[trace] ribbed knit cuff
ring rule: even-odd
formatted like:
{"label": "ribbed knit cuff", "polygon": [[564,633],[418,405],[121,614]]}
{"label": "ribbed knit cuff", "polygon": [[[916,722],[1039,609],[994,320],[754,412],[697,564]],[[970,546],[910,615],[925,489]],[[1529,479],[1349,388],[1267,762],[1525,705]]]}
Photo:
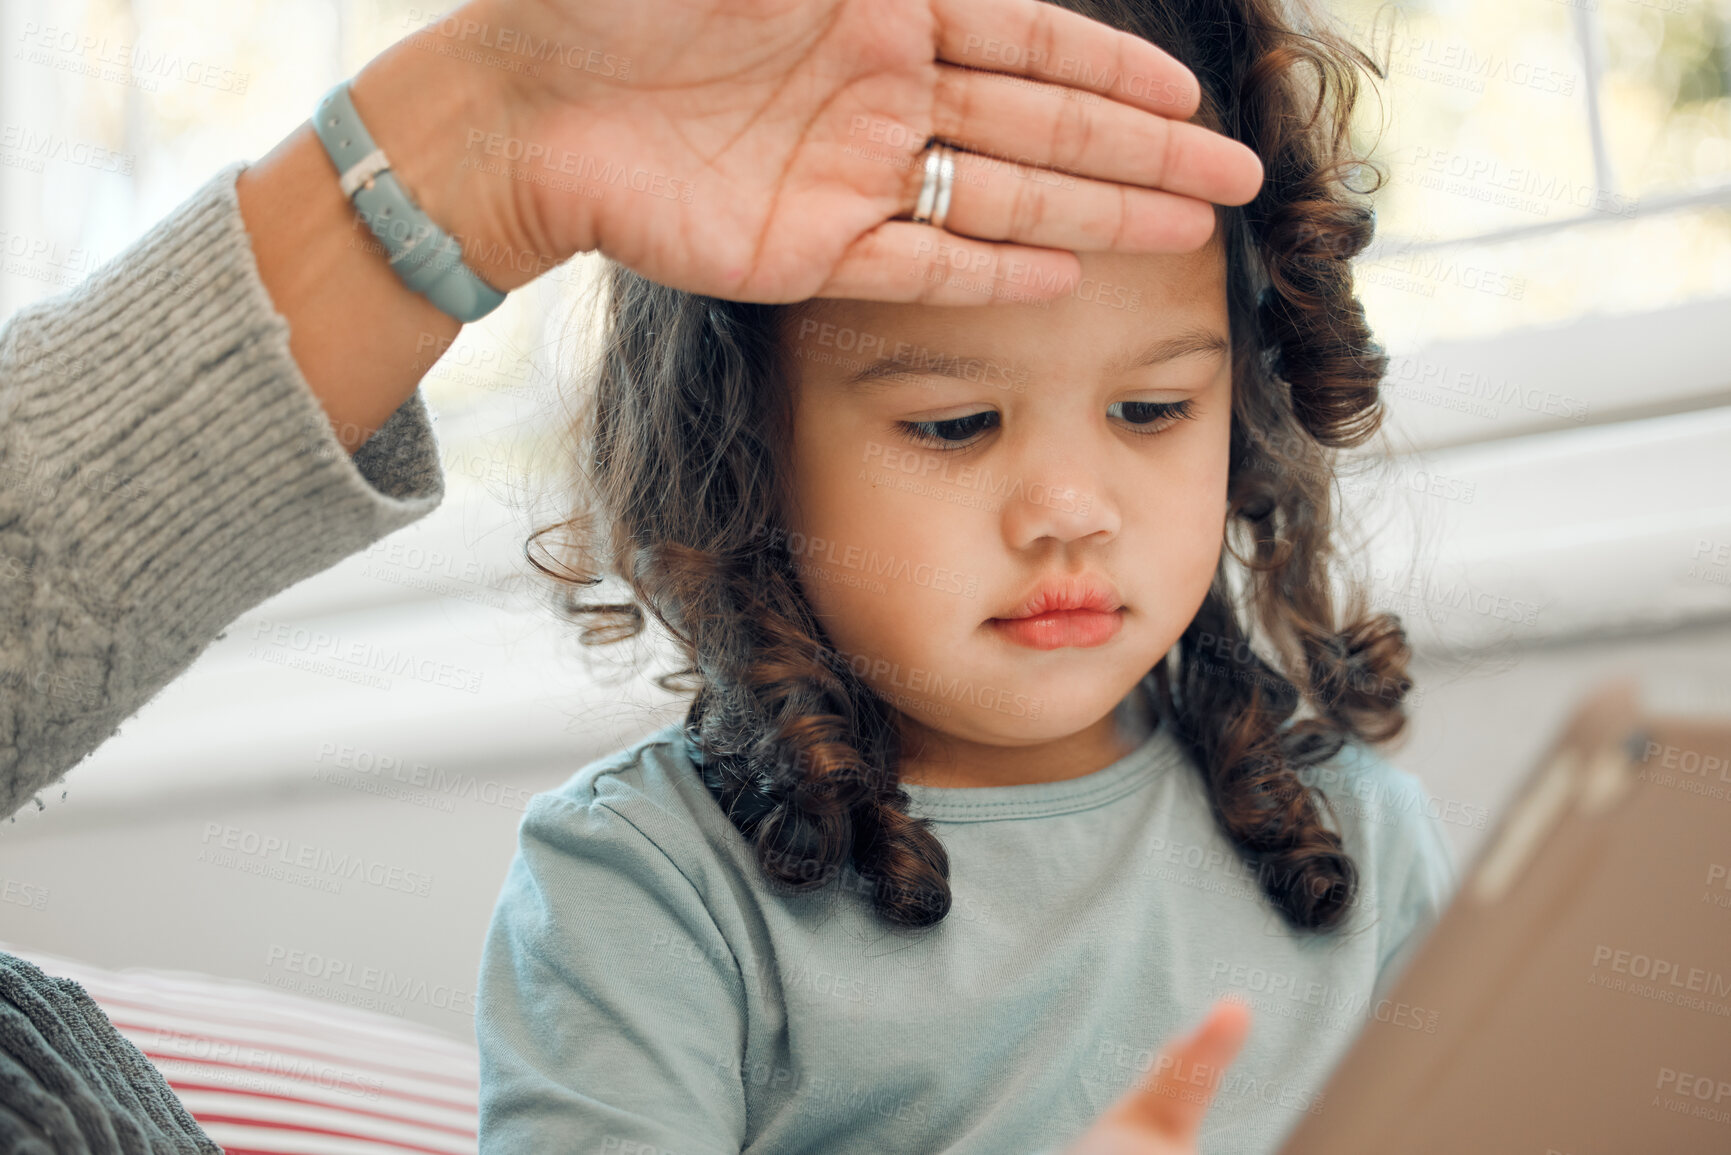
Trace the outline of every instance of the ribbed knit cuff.
{"label": "ribbed knit cuff", "polygon": [[443,478],[426,408],[416,392],[351,459],[289,351],[289,325],[274,309],[258,272],[235,190],[239,162],[222,170],[129,249],[67,294],[26,308],[0,333],[0,553],[15,578],[0,593],[23,592],[0,615],[8,674],[36,687],[0,714],[0,814],[6,813],[101,741],[247,609],[432,511],[443,497]]}
{"label": "ribbed knit cuff", "polygon": [[28,961],[0,953],[0,1151],[84,1152],[90,1155],[221,1155],[222,1149],[206,1135],[157,1070],[136,1046],[122,1036],[85,990],[73,980],[50,976]]}

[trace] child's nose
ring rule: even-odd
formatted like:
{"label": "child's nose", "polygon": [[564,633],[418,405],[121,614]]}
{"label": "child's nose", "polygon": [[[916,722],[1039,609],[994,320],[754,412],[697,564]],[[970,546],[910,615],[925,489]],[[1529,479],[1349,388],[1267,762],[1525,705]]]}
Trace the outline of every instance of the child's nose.
{"label": "child's nose", "polygon": [[1015,466],[1005,487],[1001,516],[1007,544],[1016,550],[1031,547],[1043,536],[1067,542],[1099,535],[1104,543],[1117,535],[1121,523],[1120,512],[1096,464],[1090,464],[1084,455],[1043,454]]}

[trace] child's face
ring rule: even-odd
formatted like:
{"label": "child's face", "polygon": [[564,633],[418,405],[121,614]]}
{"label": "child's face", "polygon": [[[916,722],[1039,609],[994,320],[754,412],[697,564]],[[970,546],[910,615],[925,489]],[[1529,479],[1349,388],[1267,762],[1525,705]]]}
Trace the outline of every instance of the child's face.
{"label": "child's face", "polygon": [[[964,743],[1033,748],[1099,724],[1177,640],[1205,598],[1222,549],[1227,499],[1231,380],[1224,253],[1219,232],[1194,254],[1085,254],[1077,293],[1039,306],[940,307],[833,300],[812,302],[784,335],[795,396],[789,545],[806,595],[844,659],[905,718]],[[992,620],[1016,615],[1041,582],[1081,575],[1102,579],[1123,609],[1091,623],[1112,636],[1096,644],[1027,645]],[[1222,348],[1191,341],[1182,354],[1153,364],[1134,364],[1152,345],[1191,332],[1219,336]],[[895,361],[862,385],[848,380],[880,357]],[[923,440],[897,424],[926,422]]]}

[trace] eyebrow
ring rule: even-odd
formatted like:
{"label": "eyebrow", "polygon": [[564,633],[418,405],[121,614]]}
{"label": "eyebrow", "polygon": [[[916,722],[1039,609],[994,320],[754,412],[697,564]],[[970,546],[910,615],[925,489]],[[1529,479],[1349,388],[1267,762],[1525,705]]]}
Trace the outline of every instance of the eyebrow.
{"label": "eyebrow", "polygon": [[[879,358],[840,379],[840,386],[849,390],[864,391],[910,375],[933,375],[973,381],[978,373],[970,375],[969,367],[991,362],[992,358],[951,355],[933,356],[922,349],[924,356],[914,359],[891,357]],[[1152,366],[1189,355],[1221,356],[1231,351],[1227,337],[1216,330],[1200,326],[1192,326],[1156,340],[1138,351],[1113,358],[1104,367],[1109,374]]]}

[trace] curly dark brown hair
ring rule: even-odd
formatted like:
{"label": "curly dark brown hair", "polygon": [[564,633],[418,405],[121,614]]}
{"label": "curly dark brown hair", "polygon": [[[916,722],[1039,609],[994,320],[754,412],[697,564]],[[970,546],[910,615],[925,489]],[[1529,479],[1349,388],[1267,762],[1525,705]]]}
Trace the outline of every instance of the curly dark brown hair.
{"label": "curly dark brown hair", "polygon": [[[1359,64],[1381,79],[1387,73],[1301,0],[1062,0],[1060,5],[1147,39],[1190,67],[1202,84],[1197,122],[1250,146],[1265,165],[1265,184],[1248,206],[1215,208],[1226,249],[1233,387],[1227,543],[1211,587],[1194,619],[1148,680],[1161,714],[1202,772],[1213,815],[1291,927],[1319,931],[1339,926],[1358,895],[1358,873],[1313,769],[1353,739],[1384,743],[1403,730],[1409,649],[1398,616],[1369,612],[1366,594],[1341,571],[1333,503],[1338,451],[1365,442],[1383,418],[1378,389],[1387,365],[1354,292],[1350,259],[1371,241],[1375,218],[1366,201],[1384,177],[1350,145]],[[784,543],[789,481],[781,453],[792,431],[791,392],[778,356],[791,306],[735,303],[672,290],[610,265],[600,347],[572,422],[580,466],[560,522],[535,530],[527,551],[590,646],[635,638],[651,613],[677,645],[685,665],[654,680],[666,690],[693,694],[684,727],[705,782],[775,888],[801,892],[836,882],[857,889],[893,927],[928,927],[949,910],[948,857],[927,820],[912,818],[897,772],[900,748],[894,712],[837,653],[804,596]],[[624,583],[629,600],[603,599],[594,587],[610,576]],[[1366,190],[1350,186],[1360,170],[1376,178]]]}

